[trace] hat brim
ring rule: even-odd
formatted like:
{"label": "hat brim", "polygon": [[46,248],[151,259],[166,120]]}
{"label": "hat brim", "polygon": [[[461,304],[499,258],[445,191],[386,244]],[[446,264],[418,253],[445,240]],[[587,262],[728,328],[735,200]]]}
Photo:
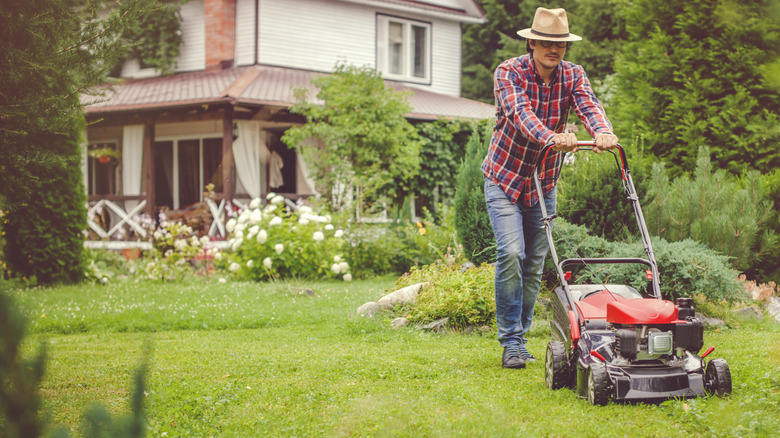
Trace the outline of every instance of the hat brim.
{"label": "hat brim", "polygon": [[531,28],[520,30],[516,33],[521,37],[535,40],[554,41],[567,42],[580,41],[583,39],[581,37],[570,33],[566,36],[558,36],[542,35],[538,33],[534,33]]}

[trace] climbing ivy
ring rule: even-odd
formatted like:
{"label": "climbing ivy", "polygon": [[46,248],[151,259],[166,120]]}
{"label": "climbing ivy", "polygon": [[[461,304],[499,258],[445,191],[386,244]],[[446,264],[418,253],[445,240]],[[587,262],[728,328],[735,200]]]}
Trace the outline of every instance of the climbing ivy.
{"label": "climbing ivy", "polygon": [[182,18],[180,12],[181,5],[189,0],[184,0],[171,3],[164,3],[158,0],[144,12],[137,26],[127,27],[121,36],[132,44],[127,59],[138,59],[142,68],[153,68],[162,74],[168,74],[173,73],[176,66],[176,61],[180,54],[180,48],[183,41],[181,27]]}

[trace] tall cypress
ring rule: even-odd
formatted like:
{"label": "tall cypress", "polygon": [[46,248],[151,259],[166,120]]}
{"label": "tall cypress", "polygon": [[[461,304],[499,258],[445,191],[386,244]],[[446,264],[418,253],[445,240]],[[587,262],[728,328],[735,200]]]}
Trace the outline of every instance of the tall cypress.
{"label": "tall cypress", "polygon": [[780,96],[769,75],[780,56],[780,2],[773,0],[738,2],[731,0],[695,0],[683,2],[671,2],[660,0],[640,0],[628,3],[623,11],[630,42],[624,46],[616,66],[617,82],[616,107],[609,114],[618,128],[616,132],[642,134],[652,152],[670,166],[674,173],[693,170],[698,146],[709,146],[713,163],[733,173],[739,173],[746,169],[757,169],[765,173],[780,165],[780,128]]}

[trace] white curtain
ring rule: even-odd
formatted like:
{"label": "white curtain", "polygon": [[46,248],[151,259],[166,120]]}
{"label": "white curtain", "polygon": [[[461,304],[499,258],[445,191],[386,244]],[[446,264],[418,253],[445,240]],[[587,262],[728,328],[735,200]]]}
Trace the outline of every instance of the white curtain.
{"label": "white curtain", "polygon": [[[122,149],[121,159],[122,163],[122,171],[123,193],[126,196],[136,196],[141,194],[141,189],[143,170],[143,154],[144,124],[126,125],[123,130]],[[133,209],[140,201],[125,201],[125,208],[127,212]]]}
{"label": "white curtain", "polygon": [[234,160],[238,179],[252,198],[259,198],[261,195],[261,162],[266,162],[268,153],[265,143],[261,138],[259,123],[255,121],[237,121],[238,136],[233,145]]}

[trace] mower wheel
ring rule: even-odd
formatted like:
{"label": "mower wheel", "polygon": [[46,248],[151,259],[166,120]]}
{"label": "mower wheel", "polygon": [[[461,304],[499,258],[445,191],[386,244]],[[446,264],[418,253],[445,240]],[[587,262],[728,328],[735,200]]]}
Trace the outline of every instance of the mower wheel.
{"label": "mower wheel", "polygon": [[568,361],[566,355],[565,345],[560,341],[551,340],[548,344],[546,352],[545,371],[545,382],[547,387],[554,390],[566,387],[569,382],[569,378]]}
{"label": "mower wheel", "polygon": [[587,397],[590,404],[595,405],[602,406],[606,404],[609,398],[609,379],[607,375],[606,366],[600,362],[592,362],[590,366],[588,373]]}
{"label": "mower wheel", "polygon": [[730,371],[727,362],[723,359],[713,359],[707,364],[705,372],[705,389],[709,395],[722,397],[731,394],[732,390],[732,385]]}

